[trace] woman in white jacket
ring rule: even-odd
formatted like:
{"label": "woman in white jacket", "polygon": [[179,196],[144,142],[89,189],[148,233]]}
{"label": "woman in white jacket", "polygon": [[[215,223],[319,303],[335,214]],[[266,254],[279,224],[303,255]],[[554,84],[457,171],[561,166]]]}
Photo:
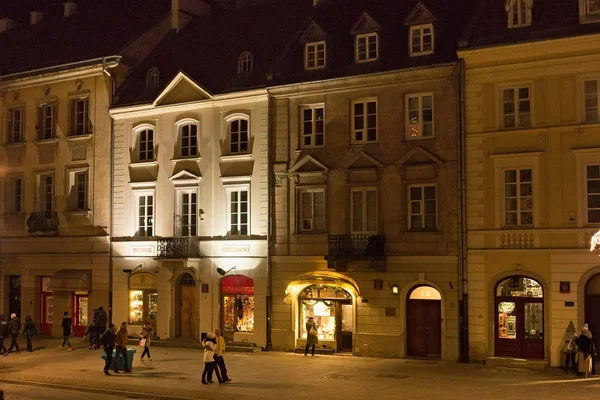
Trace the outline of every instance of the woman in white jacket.
{"label": "woman in white jacket", "polygon": [[212,379],[212,375],[213,371],[216,373],[219,383],[223,383],[219,370],[216,365],[215,357],[216,343],[216,336],[213,332],[209,332],[206,337],[206,339],[202,342],[204,346],[204,360],[205,366],[204,370],[202,374],[202,384],[206,384],[213,383]]}

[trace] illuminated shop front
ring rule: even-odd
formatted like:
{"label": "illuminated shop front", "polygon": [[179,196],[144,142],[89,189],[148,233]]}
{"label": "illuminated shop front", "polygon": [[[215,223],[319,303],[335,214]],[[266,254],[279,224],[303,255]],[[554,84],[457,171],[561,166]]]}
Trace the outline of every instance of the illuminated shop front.
{"label": "illuminated shop front", "polygon": [[221,283],[222,309],[222,327],[223,335],[227,341],[234,341],[234,333],[254,333],[255,323],[254,279],[241,275],[232,275],[222,278]]}
{"label": "illuminated shop front", "polygon": [[153,274],[145,273],[137,273],[129,276],[129,325],[141,326],[146,322],[151,322],[156,333],[156,325],[158,314],[157,278]]}
{"label": "illuminated shop front", "polygon": [[544,359],[544,296],[543,289],[540,283],[533,279],[521,276],[514,276],[500,282],[496,287],[495,298],[496,319],[495,324],[495,355],[503,357]]}

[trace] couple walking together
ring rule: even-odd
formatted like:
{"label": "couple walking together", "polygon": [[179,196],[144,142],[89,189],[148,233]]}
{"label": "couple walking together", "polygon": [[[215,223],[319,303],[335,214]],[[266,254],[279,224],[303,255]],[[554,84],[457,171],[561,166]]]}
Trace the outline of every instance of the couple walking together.
{"label": "couple walking together", "polygon": [[213,371],[215,372],[219,383],[223,383],[231,381],[227,374],[227,371],[224,360],[223,355],[225,351],[225,341],[221,333],[220,329],[216,329],[215,332],[209,332],[206,337],[202,342],[204,349],[204,359],[205,367],[202,376],[202,384],[208,384],[213,383],[212,378]]}

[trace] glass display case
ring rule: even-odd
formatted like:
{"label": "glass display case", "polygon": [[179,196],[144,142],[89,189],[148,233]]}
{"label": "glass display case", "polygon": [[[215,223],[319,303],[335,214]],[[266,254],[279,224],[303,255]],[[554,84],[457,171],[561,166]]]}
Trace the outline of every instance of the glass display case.
{"label": "glass display case", "polygon": [[144,323],[144,298],[142,290],[130,290],[129,313],[129,324],[138,325]]}

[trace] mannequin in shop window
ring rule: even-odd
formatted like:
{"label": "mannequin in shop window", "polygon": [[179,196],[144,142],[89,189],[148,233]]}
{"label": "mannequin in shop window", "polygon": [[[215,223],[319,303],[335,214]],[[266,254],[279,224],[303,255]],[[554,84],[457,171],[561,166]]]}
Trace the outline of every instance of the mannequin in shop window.
{"label": "mannequin in shop window", "polygon": [[312,346],[311,355],[314,356],[315,351],[315,347],[318,342],[318,333],[317,326],[315,322],[313,317],[309,317],[308,321],[306,322],[307,340],[305,348],[305,357],[308,353],[309,346]]}

